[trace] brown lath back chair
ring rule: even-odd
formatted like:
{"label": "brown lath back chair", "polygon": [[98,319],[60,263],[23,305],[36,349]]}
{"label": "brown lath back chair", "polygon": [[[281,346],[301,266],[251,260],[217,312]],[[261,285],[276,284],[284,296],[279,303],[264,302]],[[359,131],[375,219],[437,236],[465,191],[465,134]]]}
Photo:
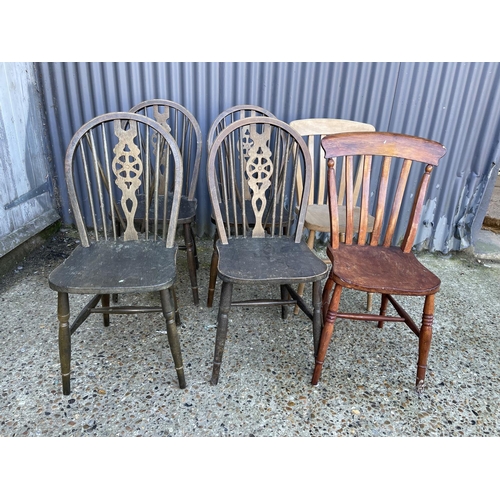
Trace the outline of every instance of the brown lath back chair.
{"label": "brown lath back chair", "polygon": [[[418,336],[418,354],[416,384],[417,391],[421,391],[424,383],[432,334],[435,295],[440,287],[440,279],[419,262],[412,251],[432,170],[446,153],[444,146],[437,142],[417,137],[391,133],[375,132],[337,134],[325,137],[322,142],[328,161],[328,188],[331,225],[331,237],[327,252],[332,264],[331,270],[323,291],[323,314],[324,322],[312,380],[313,386],[319,382],[328,347],[338,318],[376,322],[380,329],[386,321],[403,322]],[[340,307],[341,294],[344,288],[382,295],[379,315],[354,312],[343,312]],[[364,156],[359,227],[354,227],[353,165],[357,156]],[[425,298],[421,326],[417,325],[393,296],[420,296]],[[337,165],[340,158],[345,161],[346,177],[345,191],[346,207],[338,207],[338,187]],[[346,225],[345,242],[339,240],[339,228],[340,210],[344,210]],[[402,208],[405,197],[413,197],[412,209],[405,224]],[[367,229],[369,214],[374,217],[373,231],[369,234]],[[392,304],[397,314],[387,315],[388,302]],[[421,177],[420,183],[411,182],[411,173]]]}

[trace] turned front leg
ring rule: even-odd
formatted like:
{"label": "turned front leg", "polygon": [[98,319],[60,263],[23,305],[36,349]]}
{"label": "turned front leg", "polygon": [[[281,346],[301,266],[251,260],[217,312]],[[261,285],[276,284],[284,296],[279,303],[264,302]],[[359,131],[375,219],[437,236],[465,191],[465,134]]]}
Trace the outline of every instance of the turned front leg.
{"label": "turned front leg", "polygon": [[170,288],[171,295],[173,302],[174,309],[175,315],[175,321],[177,326],[181,326],[182,323],[179,311],[176,290],[175,285]]}
{"label": "turned front leg", "polygon": [[222,286],[218,317],[216,340],[213,365],[212,377],[210,381],[211,385],[216,385],[218,382],[220,370],[227,333],[228,325],[228,315],[230,310],[232,295],[233,283],[223,282]]}
{"label": "turned front leg", "polygon": [[322,306],[323,324],[326,320],[326,316],[328,309],[331,297],[331,292],[334,284],[334,280],[333,280],[330,275],[327,279],[327,280],[323,289],[322,296]]}
{"label": "turned front leg", "polygon": [[191,227],[191,224],[184,224],[184,237],[187,255],[188,268],[192,291],[194,305],[199,305],[199,300],[196,267],[197,269],[193,240],[193,235]]}
{"label": "turned front leg", "polygon": [[[285,285],[280,285],[281,300],[286,301],[290,299],[290,296],[287,289]],[[281,308],[282,320],[286,320],[288,316],[288,306],[286,305],[282,305]]]}
{"label": "turned front leg", "polygon": [[320,339],[312,381],[312,385],[316,385],[319,381],[321,374],[323,365],[328,347],[333,334],[335,321],[336,321],[337,314],[339,307],[342,290],[340,285],[336,284],[332,296],[328,309],[325,315],[325,320]]}
{"label": "turned front leg", "polygon": [[71,353],[71,335],[69,321],[70,314],[68,293],[58,292],[58,311],[57,311],[59,323],[59,350],[61,369],[63,392],[64,395],[70,395],[70,375]]}
{"label": "turned front leg", "polygon": [[218,238],[218,234],[216,230],[213,242],[213,249],[210,268],[209,282],[208,291],[207,303],[207,307],[212,307],[215,290],[216,283],[217,279],[218,255],[216,244]]}
{"label": "turned front leg", "polygon": [[175,369],[176,369],[180,388],[182,389],[186,387],[183,363],[179,338],[177,327],[175,319],[175,314],[169,290],[162,290],[160,293],[163,314],[166,321],[167,334],[171,352],[174,361]]}
{"label": "turned front leg", "polygon": [[432,338],[432,329],[434,310],[434,303],[435,295],[428,295],[425,299],[422,321],[419,337],[419,353],[417,365],[417,369],[416,386],[417,392],[421,392],[423,389],[427,366],[427,362]]}
{"label": "turned front leg", "polygon": [[[110,296],[109,294],[105,294],[101,296],[101,303],[103,308],[109,308],[110,304]],[[110,315],[105,313],[103,315],[103,323],[104,327],[108,327],[110,324]]]}
{"label": "turned front leg", "polygon": [[322,302],[321,281],[317,281],[313,283],[312,297],[313,301],[313,332],[314,348],[314,352],[315,358],[318,351],[321,333],[322,325]]}
{"label": "turned front leg", "polygon": [[[381,300],[380,313],[379,311],[380,316],[385,316],[386,314],[389,299],[387,294],[382,294]],[[379,321],[377,324],[378,328],[382,328],[384,324],[384,321]]]}

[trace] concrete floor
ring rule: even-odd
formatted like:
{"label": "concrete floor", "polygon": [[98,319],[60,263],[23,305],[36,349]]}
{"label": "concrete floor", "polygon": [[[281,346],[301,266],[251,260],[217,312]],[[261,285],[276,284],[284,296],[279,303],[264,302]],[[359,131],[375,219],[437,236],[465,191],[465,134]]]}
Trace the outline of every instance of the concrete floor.
{"label": "concrete floor", "polygon": [[[193,306],[184,252],[178,254],[179,275],[177,287],[182,323],[180,331],[188,388],[179,390],[161,315],[113,316],[110,328],[103,328],[101,318],[92,315],[73,337],[71,396],[62,396],[57,341],[56,293],[48,288],[47,275],[75,248],[75,231],[63,230],[0,280],[0,306],[2,313],[0,328],[0,436],[343,436],[500,436],[500,259],[495,252],[500,248],[500,235],[493,234],[495,251],[477,257],[468,251],[445,257],[422,252],[418,258],[442,279],[442,288],[437,297],[434,330],[425,392],[419,396],[414,390],[417,338],[401,324],[387,324],[382,331],[367,323],[339,321],[318,387],[309,384],[314,364],[310,321],[302,314],[283,321],[276,307],[231,310],[229,331],[219,384],[214,387],[209,384],[213,354],[217,308],[209,309],[205,306],[212,242],[207,239],[198,242],[201,305]],[[419,321],[422,302],[418,297],[401,300]],[[365,294],[346,293],[344,299],[363,310]],[[76,297],[71,302],[74,311],[88,297]],[[254,290],[238,292],[252,297]],[[156,304],[156,295],[145,297]],[[218,304],[220,285],[215,299]]]}
{"label": "concrete floor", "polygon": [[497,175],[496,181],[490,202],[487,211],[486,216],[492,219],[500,220],[500,175]]}
{"label": "concrete floor", "polygon": [[500,175],[497,175],[495,185],[492,194],[485,217],[483,221],[483,228],[500,235]]}

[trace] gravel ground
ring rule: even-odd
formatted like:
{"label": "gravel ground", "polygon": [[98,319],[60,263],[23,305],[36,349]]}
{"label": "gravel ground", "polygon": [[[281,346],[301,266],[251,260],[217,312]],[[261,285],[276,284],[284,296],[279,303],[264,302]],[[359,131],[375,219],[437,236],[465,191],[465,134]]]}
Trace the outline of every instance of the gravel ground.
{"label": "gravel ground", "polygon": [[[0,435],[4,437],[230,437],[491,437],[487,440],[243,440],[169,440],[125,440],[4,440],[2,466],[4,485],[20,486],[32,496],[54,489],[54,481],[79,498],[108,495],[130,498],[164,494],[165,474],[180,481],[186,497],[201,498],[209,484],[218,489],[221,471],[245,489],[245,496],[301,497],[310,494],[310,477],[334,475],[336,484],[352,488],[351,496],[370,495],[382,487],[386,498],[398,498],[417,468],[424,464],[430,498],[464,497],[490,493],[495,486],[491,455],[500,435],[500,340],[498,334],[500,314],[500,261],[489,262],[464,252],[448,257],[423,253],[418,258],[443,280],[437,299],[433,339],[424,394],[418,396],[414,389],[417,338],[402,325],[387,324],[382,331],[367,323],[339,321],[318,387],[310,384],[313,366],[311,323],[302,313],[283,321],[277,308],[236,308],[231,311],[229,333],[218,386],[210,386],[217,308],[205,307],[212,242],[208,238],[198,242],[200,306],[192,305],[185,255],[179,251],[177,290],[182,320],[180,331],[188,387],[179,390],[161,315],[113,316],[110,328],[103,328],[101,318],[92,315],[73,337],[72,394],[62,396],[57,341],[56,293],[48,288],[47,275],[75,248],[77,235],[73,229],[63,229],[0,280],[0,360]],[[345,304],[364,309],[365,294],[344,293]],[[422,301],[418,298],[401,301],[419,318]],[[73,474],[80,469],[92,480],[82,489]],[[89,297],[70,297],[73,314]],[[239,297],[257,295],[255,289],[234,290]],[[234,498],[234,490],[226,489],[217,496]],[[108,471],[120,477],[120,481],[105,481]],[[147,295],[144,300],[157,305],[156,295]],[[217,306],[220,287],[218,283],[215,301]],[[392,473],[390,481],[386,479],[389,466]]]}
{"label": "gravel ground", "polygon": [[[500,436],[500,340],[498,335],[500,294],[500,263],[483,263],[464,253],[446,257],[423,253],[418,258],[442,279],[442,288],[437,297],[434,331],[425,392],[419,396],[414,389],[417,339],[400,324],[388,324],[381,330],[368,323],[339,321],[318,387],[310,384],[313,365],[311,322],[302,314],[282,320],[278,308],[236,308],[231,311],[229,333],[218,386],[209,385],[214,343],[217,308],[208,309],[205,305],[212,242],[206,238],[198,243],[201,306],[193,306],[184,253],[178,252],[179,277],[177,286],[182,323],[180,333],[188,386],[184,391],[178,387],[161,315],[113,316],[111,328],[103,328],[101,318],[93,314],[74,336],[72,356],[72,395],[62,396],[57,343],[56,293],[48,288],[47,276],[75,247],[76,232],[65,228],[0,281],[0,304],[3,319],[0,329],[1,380],[0,436],[427,436]],[[364,309],[365,294],[345,293],[346,304]],[[419,318],[421,314],[421,298],[411,298],[401,301]],[[72,312],[88,298],[73,296],[71,300]],[[237,295],[253,296],[253,290],[236,290]],[[152,294],[145,298],[153,304],[158,299]]]}

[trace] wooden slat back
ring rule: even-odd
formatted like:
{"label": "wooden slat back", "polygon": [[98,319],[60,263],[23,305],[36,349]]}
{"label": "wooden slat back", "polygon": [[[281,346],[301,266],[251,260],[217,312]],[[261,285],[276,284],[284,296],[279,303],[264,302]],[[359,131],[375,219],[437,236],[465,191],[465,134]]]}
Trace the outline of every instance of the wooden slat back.
{"label": "wooden slat back", "polygon": [[[257,116],[235,121],[220,132],[213,143],[208,160],[208,178],[210,195],[220,241],[225,245],[231,237],[252,237],[256,238],[273,237],[293,234],[296,242],[301,240],[311,181],[311,160],[307,146],[299,134],[287,124],[274,118]],[[238,144],[249,133],[251,145],[246,156],[240,154],[241,148],[234,148],[232,144]],[[247,184],[252,199],[246,201],[240,194]],[[303,183],[301,195],[298,196],[297,182],[299,171]]]}
{"label": "wooden slat back", "polygon": [[[154,99],[144,101],[131,108],[129,112],[142,114],[151,118],[161,124],[163,128],[173,136],[180,150],[183,162],[183,183],[182,194],[190,200],[195,198],[202,154],[203,143],[201,129],[196,119],[192,113],[183,106],[176,102],[164,99]],[[160,188],[163,182],[162,176],[160,173]]]}
{"label": "wooden slat back", "polygon": [[345,244],[352,244],[354,234],[353,221],[353,208],[354,210],[353,191],[352,173],[353,169],[353,158],[348,156],[349,157],[345,157],[344,171],[345,179],[345,186],[346,200],[345,205],[346,217],[346,221]]}
{"label": "wooden slat back", "polygon": [[384,157],[382,164],[378,193],[377,202],[375,213],[375,217],[374,228],[371,237],[371,245],[374,246],[378,245],[382,231],[382,226],[384,221],[385,209],[385,205],[387,197],[388,186],[392,157]]}
{"label": "wooden slat back", "polygon": [[[309,135],[308,140],[308,146],[311,157],[311,158],[315,158],[315,144],[314,137]],[[311,181],[311,188],[309,198],[309,204],[313,204],[314,203],[315,183],[315,177],[313,174]],[[320,184],[321,186],[321,181]]]}
{"label": "wooden slat back", "polygon": [[358,175],[359,183],[357,179],[354,189],[355,194],[354,197],[356,201],[358,196],[357,193],[362,186],[360,213],[360,222],[358,238],[358,244],[363,245],[366,243],[368,234],[368,221],[370,197],[370,185],[371,171],[372,157],[368,155],[363,157],[357,172],[362,174]]}
{"label": "wooden slat back", "polygon": [[[226,127],[238,120],[249,117],[260,116],[275,118],[275,116],[269,111],[259,106],[253,105],[243,104],[234,106],[233,106],[221,112],[213,121],[209,130],[207,138],[207,149],[209,153],[217,135],[221,133]],[[238,191],[245,200],[250,200],[251,197],[248,185],[244,184],[238,188]],[[242,140],[237,146],[243,152],[243,156],[245,156],[244,152],[248,149],[248,145]]]}
{"label": "wooden slat back", "polygon": [[[313,168],[313,177],[311,183],[311,190],[309,200],[309,204],[315,204],[322,205],[327,203],[327,186],[326,179],[327,173],[325,156],[323,155],[318,147],[322,138],[327,135],[349,132],[354,132],[375,131],[375,127],[370,124],[348,120],[328,118],[312,118],[290,121],[290,126],[299,132],[301,136],[306,137],[313,164],[317,163],[318,168]],[[339,204],[343,204],[343,197],[345,190],[345,176],[342,170],[341,182],[341,186],[338,191],[339,195]],[[361,182],[360,177],[356,181],[353,193],[355,204],[358,196]],[[299,180],[299,190],[300,188],[300,178]]]}
{"label": "wooden slat back", "polygon": [[330,224],[330,245],[334,248],[338,248],[340,243],[339,234],[339,208],[337,196],[336,177],[336,158],[331,158],[327,160],[328,172],[328,194],[329,202]]}
{"label": "wooden slat back", "polygon": [[395,229],[398,219],[409,175],[412,164],[412,160],[405,159],[403,163],[398,181],[395,195],[393,199],[392,206],[383,244],[386,247],[390,246],[393,238]]}
{"label": "wooden slat back", "polygon": [[[83,246],[89,246],[92,240],[109,239],[118,240],[117,226],[119,221],[124,240],[140,240],[138,229],[134,224],[135,215],[140,207],[146,218],[144,238],[162,238],[168,247],[175,245],[175,235],[181,195],[183,174],[181,153],[174,138],[157,122],[147,117],[131,113],[110,113],[96,117],[85,124],[75,133],[67,149],[65,160],[65,171],[72,210]],[[169,158],[170,169],[162,169],[166,154]],[[160,188],[160,169],[164,170],[164,185]],[[162,195],[169,203],[158,203]],[[150,208],[154,214],[149,222]],[[159,206],[163,206],[163,214],[159,213]],[[93,238],[89,236],[88,229],[92,230]],[[150,221],[154,228],[150,235]],[[143,196],[150,191],[152,196]]]}
{"label": "wooden slat back", "polygon": [[[420,183],[412,194],[414,200],[404,236],[400,244],[403,251],[410,252],[416,235],[432,168],[445,154],[446,150],[442,144],[418,137],[382,132],[364,133],[348,133],[331,135],[323,138],[322,143],[328,162],[329,172],[328,176],[329,184],[328,193],[331,204],[330,209],[332,231],[339,226],[339,210],[345,210],[346,222],[345,244],[364,244],[389,246],[394,244],[395,231],[401,217],[401,210],[406,192],[410,185],[409,181],[412,168],[420,168],[422,173]],[[357,174],[360,179],[361,204],[359,210],[359,228],[354,226],[354,210],[357,199],[356,188],[357,182],[353,182],[353,166],[356,157],[360,157],[361,164]],[[373,178],[375,157],[381,157],[378,178]],[[332,233],[331,242],[334,249],[340,244],[339,236]],[[373,230],[370,235],[368,229],[368,215],[374,216]],[[345,205],[338,207],[341,188],[345,193]],[[338,162],[343,162],[344,175],[336,173]],[[373,207],[370,214],[370,197]],[[395,191],[390,200],[388,194]]]}

